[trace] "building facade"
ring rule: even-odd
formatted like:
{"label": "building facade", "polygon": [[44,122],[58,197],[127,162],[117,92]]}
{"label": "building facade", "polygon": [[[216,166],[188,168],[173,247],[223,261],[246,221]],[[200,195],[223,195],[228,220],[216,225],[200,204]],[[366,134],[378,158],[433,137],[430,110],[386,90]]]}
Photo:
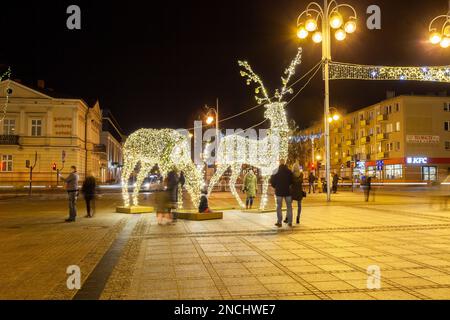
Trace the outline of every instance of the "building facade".
{"label": "building facade", "polygon": [[98,102],[91,106],[81,99],[63,98],[43,88],[32,88],[14,81],[2,81],[0,85],[0,102],[3,107],[5,103],[6,89],[10,88],[11,92],[4,119],[0,123],[0,185],[25,185],[29,180],[29,169],[26,164],[35,165],[33,171],[33,183],[45,186],[52,186],[58,184],[55,168],[61,171],[63,176],[68,175],[71,166],[76,165],[82,182],[87,174],[92,174],[100,180],[103,163],[101,157],[102,149],[100,145],[100,139],[102,127],[102,114]]}
{"label": "building facade", "polygon": [[[331,164],[332,172],[336,172],[345,179],[357,179],[364,175],[374,176],[378,182],[441,182],[446,180],[450,173],[450,97],[422,96],[409,96],[403,95],[388,99],[379,103],[342,116],[338,121],[333,121],[330,126]],[[313,138],[304,142],[309,146],[307,160],[303,165],[314,169],[324,177],[325,161],[323,127],[323,122],[301,131],[301,136]]]}
{"label": "building facade", "polygon": [[101,139],[101,144],[105,146],[106,162],[105,170],[102,171],[102,178],[104,182],[111,183],[119,183],[121,179],[121,175],[123,164],[123,145],[126,139],[126,137],[123,132],[114,116],[112,114],[110,110],[102,110],[102,118],[103,116]]}

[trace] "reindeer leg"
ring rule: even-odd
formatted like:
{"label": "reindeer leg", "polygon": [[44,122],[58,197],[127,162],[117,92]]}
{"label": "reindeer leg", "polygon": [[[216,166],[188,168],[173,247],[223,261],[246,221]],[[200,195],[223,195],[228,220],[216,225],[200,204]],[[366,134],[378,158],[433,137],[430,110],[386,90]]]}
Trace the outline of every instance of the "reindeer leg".
{"label": "reindeer leg", "polygon": [[212,192],[213,189],[223,175],[225,173],[229,166],[225,164],[221,164],[220,166],[219,164],[215,173],[211,179],[208,188],[208,196],[210,196]]}
{"label": "reindeer leg", "polygon": [[241,208],[245,208],[245,204],[242,201],[236,189],[236,182],[239,176],[242,164],[235,164],[233,165],[232,166],[232,174],[230,180],[230,189],[232,193],[241,207]]}
{"label": "reindeer leg", "polygon": [[123,168],[121,176],[122,184],[122,195],[124,202],[124,206],[129,208],[130,204],[130,196],[128,190],[128,183],[131,175],[136,165],[136,162],[125,159],[124,162],[125,164]]}
{"label": "reindeer leg", "polygon": [[138,198],[139,192],[141,188],[143,182],[148,173],[151,169],[151,166],[147,164],[142,164],[141,162],[141,168],[138,174],[136,181],[136,183],[133,194],[133,204],[134,206],[138,206]]}
{"label": "reindeer leg", "polygon": [[266,207],[268,200],[268,195],[269,178],[271,177],[267,176],[263,176],[262,187],[262,192],[260,204],[260,210],[264,210]]}

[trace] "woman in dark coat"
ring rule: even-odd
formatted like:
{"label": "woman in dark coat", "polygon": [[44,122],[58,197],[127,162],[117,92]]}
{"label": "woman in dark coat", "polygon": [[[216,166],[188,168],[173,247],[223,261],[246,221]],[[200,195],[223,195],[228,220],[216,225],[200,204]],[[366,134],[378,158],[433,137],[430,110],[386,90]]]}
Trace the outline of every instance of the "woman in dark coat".
{"label": "woman in dark coat", "polygon": [[[86,217],[90,218],[94,216],[93,215],[95,210],[95,203],[96,185],[96,181],[95,176],[91,175],[87,177],[86,177],[85,181],[84,181],[82,186],[82,190],[81,190],[85,200],[86,205],[87,213]],[[92,202],[92,211],[91,208],[91,200]]]}
{"label": "woman in dark coat", "polygon": [[293,201],[297,201],[298,207],[296,222],[298,224],[300,223],[300,219],[302,210],[302,201],[304,196],[303,183],[304,178],[303,174],[300,170],[300,166],[296,163],[293,167],[293,183],[291,187],[291,191],[292,199]]}

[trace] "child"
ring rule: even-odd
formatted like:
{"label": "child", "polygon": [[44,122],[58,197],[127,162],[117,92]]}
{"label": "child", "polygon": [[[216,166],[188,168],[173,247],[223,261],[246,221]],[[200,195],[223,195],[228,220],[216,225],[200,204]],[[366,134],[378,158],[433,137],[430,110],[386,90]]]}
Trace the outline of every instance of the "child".
{"label": "child", "polygon": [[202,190],[202,193],[199,206],[199,213],[210,213],[211,211],[208,205],[208,201],[207,192],[206,190]]}

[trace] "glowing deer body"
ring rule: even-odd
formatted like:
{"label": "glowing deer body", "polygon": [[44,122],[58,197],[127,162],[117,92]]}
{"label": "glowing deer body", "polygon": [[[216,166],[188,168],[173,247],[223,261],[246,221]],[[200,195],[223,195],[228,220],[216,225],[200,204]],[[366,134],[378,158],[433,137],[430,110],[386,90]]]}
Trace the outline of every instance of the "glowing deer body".
{"label": "glowing deer body", "polygon": [[245,137],[241,134],[228,135],[219,140],[216,159],[217,169],[209,184],[208,194],[210,194],[222,175],[231,167],[232,173],[229,183],[230,189],[232,193],[241,207],[246,208],[236,189],[236,182],[241,170],[242,165],[246,164],[260,169],[263,181],[262,186],[262,193],[260,205],[260,209],[264,210],[267,204],[267,196],[270,177],[277,168],[279,163],[280,159],[286,160],[288,155],[289,129],[285,109],[286,102],[282,101],[285,94],[292,93],[292,89],[288,88],[288,84],[291,78],[295,73],[296,66],[301,63],[302,48],[299,48],[297,55],[291,63],[289,67],[285,72],[286,78],[281,77],[283,86],[281,92],[276,89],[274,97],[278,100],[273,102],[269,96],[261,80],[253,71],[248,63],[239,61],[239,65],[245,69],[240,72],[242,76],[247,78],[247,86],[253,82],[259,85],[256,89],[256,99],[259,104],[265,103],[265,118],[269,120],[271,126],[265,138],[257,140]]}
{"label": "glowing deer body", "polygon": [[157,164],[163,177],[174,167],[185,173],[185,187],[191,197],[192,203],[195,208],[198,208],[202,182],[202,175],[191,160],[190,142],[188,137],[175,130],[169,129],[156,130],[154,129],[140,129],[129,136],[125,143],[123,150],[124,161],[124,165],[122,173],[122,193],[125,207],[130,207],[130,196],[128,192],[128,182],[131,175],[139,162],[140,168],[138,173],[132,199],[132,205],[138,206],[138,197],[141,186],[145,178],[154,166]]}

